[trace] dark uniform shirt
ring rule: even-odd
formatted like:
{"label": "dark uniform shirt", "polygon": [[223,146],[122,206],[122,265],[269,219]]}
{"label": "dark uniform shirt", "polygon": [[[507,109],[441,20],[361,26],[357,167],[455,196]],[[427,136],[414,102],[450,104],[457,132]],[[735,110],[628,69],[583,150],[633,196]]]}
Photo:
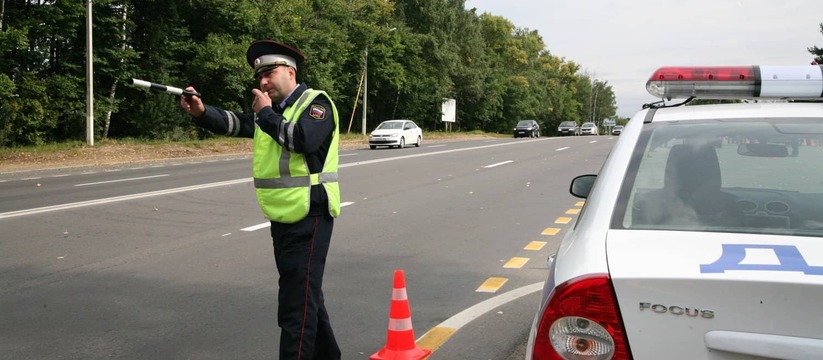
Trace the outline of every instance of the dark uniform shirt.
{"label": "dark uniform shirt", "polygon": [[[311,173],[321,173],[336,127],[331,101],[325,96],[321,95],[316,97],[302,113],[299,120],[293,130],[293,134],[283,134],[281,141],[281,131],[286,131],[289,127],[283,125],[286,121],[282,115],[285,109],[276,104],[271,107],[265,107],[258,112],[256,124],[253,113],[246,114],[207,106],[204,115],[199,118],[194,118],[196,124],[215,133],[228,136],[254,138],[255,126],[257,126],[287,150],[293,145],[293,152],[303,154],[306,160],[308,168]],[[328,214],[328,197],[322,185],[312,185],[311,190],[311,206],[308,215],[317,215]],[[292,106],[309,87],[301,83],[285,101],[286,108]]]}

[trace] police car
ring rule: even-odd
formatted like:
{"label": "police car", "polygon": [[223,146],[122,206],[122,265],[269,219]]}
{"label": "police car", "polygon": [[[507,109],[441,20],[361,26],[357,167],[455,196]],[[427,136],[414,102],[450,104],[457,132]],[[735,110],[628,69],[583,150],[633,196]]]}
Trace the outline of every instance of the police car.
{"label": "police car", "polygon": [[[579,217],[548,262],[549,272],[540,306],[529,339],[527,359],[694,359],[823,359],[823,117],[823,69],[819,66],[749,66],[745,67],[666,67],[658,69],[647,82],[648,92],[667,101],[644,106],[629,122],[597,175],[581,175],[571,181],[571,194],[587,199]],[[736,103],[709,105],[684,105],[693,98],[740,100]]]}

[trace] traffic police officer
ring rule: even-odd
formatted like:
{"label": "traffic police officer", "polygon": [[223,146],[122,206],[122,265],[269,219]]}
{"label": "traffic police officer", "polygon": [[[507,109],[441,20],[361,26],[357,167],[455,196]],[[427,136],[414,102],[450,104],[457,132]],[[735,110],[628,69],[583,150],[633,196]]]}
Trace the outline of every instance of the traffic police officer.
{"label": "traffic police officer", "polygon": [[289,46],[269,40],[257,40],[249,46],[246,56],[258,79],[260,89],[253,89],[253,113],[247,114],[205,106],[197,96],[182,96],[179,105],[193,117],[197,125],[219,134],[254,138],[253,173],[258,202],[263,212],[270,221],[276,265],[279,273],[278,324],[281,330],[279,359],[340,359],[341,354],[333,333],[324,302],[322,280],[335,217],[340,214],[340,193],[337,179],[338,163],[338,114],[333,102],[325,92],[309,88],[296,80],[296,72],[306,58],[301,52]]}

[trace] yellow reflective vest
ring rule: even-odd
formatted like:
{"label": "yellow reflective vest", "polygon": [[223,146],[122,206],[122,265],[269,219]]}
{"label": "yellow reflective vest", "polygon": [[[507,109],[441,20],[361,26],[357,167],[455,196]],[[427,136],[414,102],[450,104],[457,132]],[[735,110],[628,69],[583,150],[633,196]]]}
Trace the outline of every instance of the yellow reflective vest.
{"label": "yellow reflective vest", "polygon": [[[295,223],[307,216],[310,206],[310,189],[312,185],[322,184],[328,197],[329,213],[336,218],[340,213],[340,194],[338,180],[338,151],[339,135],[337,111],[333,102],[329,99],[334,117],[334,128],[332,140],[321,173],[310,174],[304,154],[291,152],[258,127],[254,131],[253,174],[258,202],[266,217],[273,221],[283,223]],[[285,129],[296,127],[301,115],[318,95],[327,95],[323,91],[307,89],[296,102],[283,112],[284,121],[280,133],[281,137],[289,136],[294,131]]]}

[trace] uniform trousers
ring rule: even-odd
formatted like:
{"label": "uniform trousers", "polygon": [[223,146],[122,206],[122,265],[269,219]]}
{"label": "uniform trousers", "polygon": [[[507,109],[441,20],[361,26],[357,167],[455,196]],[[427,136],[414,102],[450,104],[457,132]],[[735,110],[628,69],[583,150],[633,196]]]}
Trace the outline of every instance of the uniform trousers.
{"label": "uniform trousers", "polygon": [[275,261],[279,273],[278,314],[278,324],[281,329],[280,344],[280,360],[337,360],[341,358],[341,352],[334,336],[324,302],[322,287],[323,275],[333,227],[334,218],[329,215],[311,215],[294,224],[271,222]]}

